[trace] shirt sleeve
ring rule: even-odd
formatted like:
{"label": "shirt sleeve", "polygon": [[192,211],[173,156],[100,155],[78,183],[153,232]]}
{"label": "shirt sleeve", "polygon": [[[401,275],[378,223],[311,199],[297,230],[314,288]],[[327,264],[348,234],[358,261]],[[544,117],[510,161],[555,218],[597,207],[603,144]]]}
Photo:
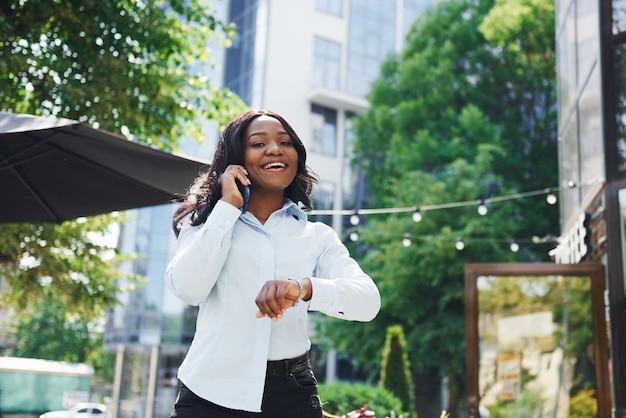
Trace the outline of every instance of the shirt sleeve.
{"label": "shirt sleeve", "polygon": [[318,240],[321,250],[316,266],[315,277],[310,277],[313,291],[311,300],[309,302],[309,310],[319,311],[329,316],[343,319],[367,322],[375,318],[380,309],[381,301],[378,289],[371,277],[364,272],[356,261],[350,257],[348,250],[338,237],[334,230],[323,224],[318,224],[320,228],[318,235]]}
{"label": "shirt sleeve", "polygon": [[230,247],[233,227],[241,213],[239,209],[223,201],[218,201],[204,224],[196,226],[189,225],[188,218],[183,220],[183,225],[178,237],[177,247],[174,255],[167,267],[164,276],[166,285],[173,294],[186,303],[196,306],[206,299],[214,286],[227,257]]}

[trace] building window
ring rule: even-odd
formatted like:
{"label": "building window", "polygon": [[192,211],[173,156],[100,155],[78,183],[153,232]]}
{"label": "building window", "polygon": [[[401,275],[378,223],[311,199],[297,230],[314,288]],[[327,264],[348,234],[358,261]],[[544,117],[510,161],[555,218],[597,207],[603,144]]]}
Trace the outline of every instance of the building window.
{"label": "building window", "polygon": [[626,69],[626,44],[621,44],[614,47],[615,59],[615,74],[617,89],[616,118],[617,134],[617,140],[616,147],[618,159],[618,170],[622,172],[626,171],[626,74],[623,73]]}
{"label": "building window", "polygon": [[597,35],[599,32],[599,2],[588,1],[578,1],[576,7],[576,24],[577,30],[576,32],[577,52],[576,56],[577,60],[577,85],[583,85],[589,74],[599,58],[599,44]]}
{"label": "building window", "polygon": [[378,76],[381,63],[395,50],[396,16],[396,0],[377,0],[373,1],[351,0],[349,13],[348,60],[347,93],[363,98],[370,90],[370,85]]}
{"label": "building window", "polygon": [[[620,214],[620,231],[622,247],[622,260],[626,260],[626,189],[620,189],[618,193],[619,206]],[[622,263],[622,268],[624,272],[623,277],[626,278],[626,263]],[[622,279],[625,283],[624,287],[626,288],[626,279]]]}
{"label": "building window", "polygon": [[255,52],[257,9],[256,1],[248,2],[234,1],[229,4],[229,20],[236,24],[237,30],[236,36],[231,47],[225,50],[226,58],[224,76],[224,86],[237,94],[246,104],[251,105],[253,97],[253,87],[255,64],[254,56]]}
{"label": "building window", "polygon": [[626,76],[624,72],[626,69],[626,40],[626,2],[614,0],[612,3],[613,32],[615,45],[613,49],[614,55],[614,65],[613,72],[615,80],[616,90],[615,100],[616,112],[615,116],[616,128],[616,134],[615,143],[608,145],[610,147],[605,152],[610,155],[614,152],[617,154],[617,170],[622,177],[626,171]]}
{"label": "building window", "polygon": [[311,151],[317,153],[330,156],[336,156],[337,150],[337,114],[335,110],[314,104],[311,105],[312,124],[312,142]]}
{"label": "building window", "polygon": [[315,5],[315,9],[316,11],[324,13],[341,18],[343,15],[343,0],[316,0]]}
{"label": "building window", "polygon": [[402,27],[403,39],[406,36],[417,19],[428,7],[437,3],[437,0],[403,0],[403,10],[402,21],[403,29]]}
{"label": "building window", "polygon": [[576,90],[576,60],[575,27],[575,21],[572,8],[566,12],[563,12],[563,22],[557,36],[557,54],[556,58],[557,70],[559,117],[561,127],[571,116],[571,112],[574,106],[574,102]]}
{"label": "building window", "polygon": [[597,185],[595,181],[605,176],[605,157],[602,136],[603,131],[601,93],[601,81],[600,72],[598,66],[594,66],[583,89],[580,94],[578,104],[578,113],[579,117],[578,122],[580,156],[580,179],[584,182],[581,186],[581,195],[583,202],[587,196],[595,192]]}
{"label": "building window", "polygon": [[353,130],[353,120],[355,114],[347,111],[345,116],[344,147],[344,154],[342,174],[342,181],[343,209],[353,209],[356,207],[358,194],[357,189],[357,174],[353,169],[351,165],[352,161],[354,161],[354,148],[355,136]]}
{"label": "building window", "polygon": [[566,220],[572,219],[576,215],[581,203],[579,187],[569,187],[570,184],[575,185],[580,185],[580,157],[577,132],[578,132],[578,122],[576,118],[571,118],[569,124],[563,130],[561,141],[559,146],[560,160],[560,174],[562,191],[561,194],[561,219]]}
{"label": "building window", "polygon": [[338,43],[316,36],[314,42],[314,52],[313,87],[329,89],[335,91],[339,91],[340,75],[341,45]]}
{"label": "building window", "polygon": [[[613,30],[613,34],[616,35],[623,32],[626,32],[626,4],[621,0],[614,0],[612,3],[612,8]],[[587,2],[585,2],[579,2],[583,4]]]}

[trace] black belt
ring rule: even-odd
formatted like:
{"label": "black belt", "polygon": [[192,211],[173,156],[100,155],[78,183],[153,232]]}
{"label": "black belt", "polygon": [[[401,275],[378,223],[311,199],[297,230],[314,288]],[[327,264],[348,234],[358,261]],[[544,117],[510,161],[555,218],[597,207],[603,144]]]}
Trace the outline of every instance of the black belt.
{"label": "black belt", "polygon": [[274,377],[289,376],[307,369],[311,367],[308,352],[300,356],[294,358],[282,360],[270,361],[267,362],[267,377]]}

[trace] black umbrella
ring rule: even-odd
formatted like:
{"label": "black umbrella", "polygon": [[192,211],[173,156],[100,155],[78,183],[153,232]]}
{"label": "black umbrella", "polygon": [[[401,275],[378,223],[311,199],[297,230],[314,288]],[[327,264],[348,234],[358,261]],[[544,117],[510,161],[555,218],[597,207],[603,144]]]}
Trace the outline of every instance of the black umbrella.
{"label": "black umbrella", "polygon": [[183,194],[192,180],[199,172],[207,167],[207,163],[166,153],[125,139],[105,131],[93,128],[73,120],[0,112],[0,191],[2,198],[0,205],[0,223],[35,222],[56,222],[115,211],[162,204],[174,201]]}

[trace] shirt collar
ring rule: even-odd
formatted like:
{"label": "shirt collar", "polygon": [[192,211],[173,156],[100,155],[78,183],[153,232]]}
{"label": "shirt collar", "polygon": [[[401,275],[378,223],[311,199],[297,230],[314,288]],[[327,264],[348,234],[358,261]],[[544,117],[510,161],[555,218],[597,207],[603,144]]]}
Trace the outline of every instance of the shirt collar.
{"label": "shirt collar", "polygon": [[283,203],[282,210],[286,210],[287,214],[293,216],[297,220],[307,222],[307,216],[305,212],[295,203],[289,198],[284,198]]}

